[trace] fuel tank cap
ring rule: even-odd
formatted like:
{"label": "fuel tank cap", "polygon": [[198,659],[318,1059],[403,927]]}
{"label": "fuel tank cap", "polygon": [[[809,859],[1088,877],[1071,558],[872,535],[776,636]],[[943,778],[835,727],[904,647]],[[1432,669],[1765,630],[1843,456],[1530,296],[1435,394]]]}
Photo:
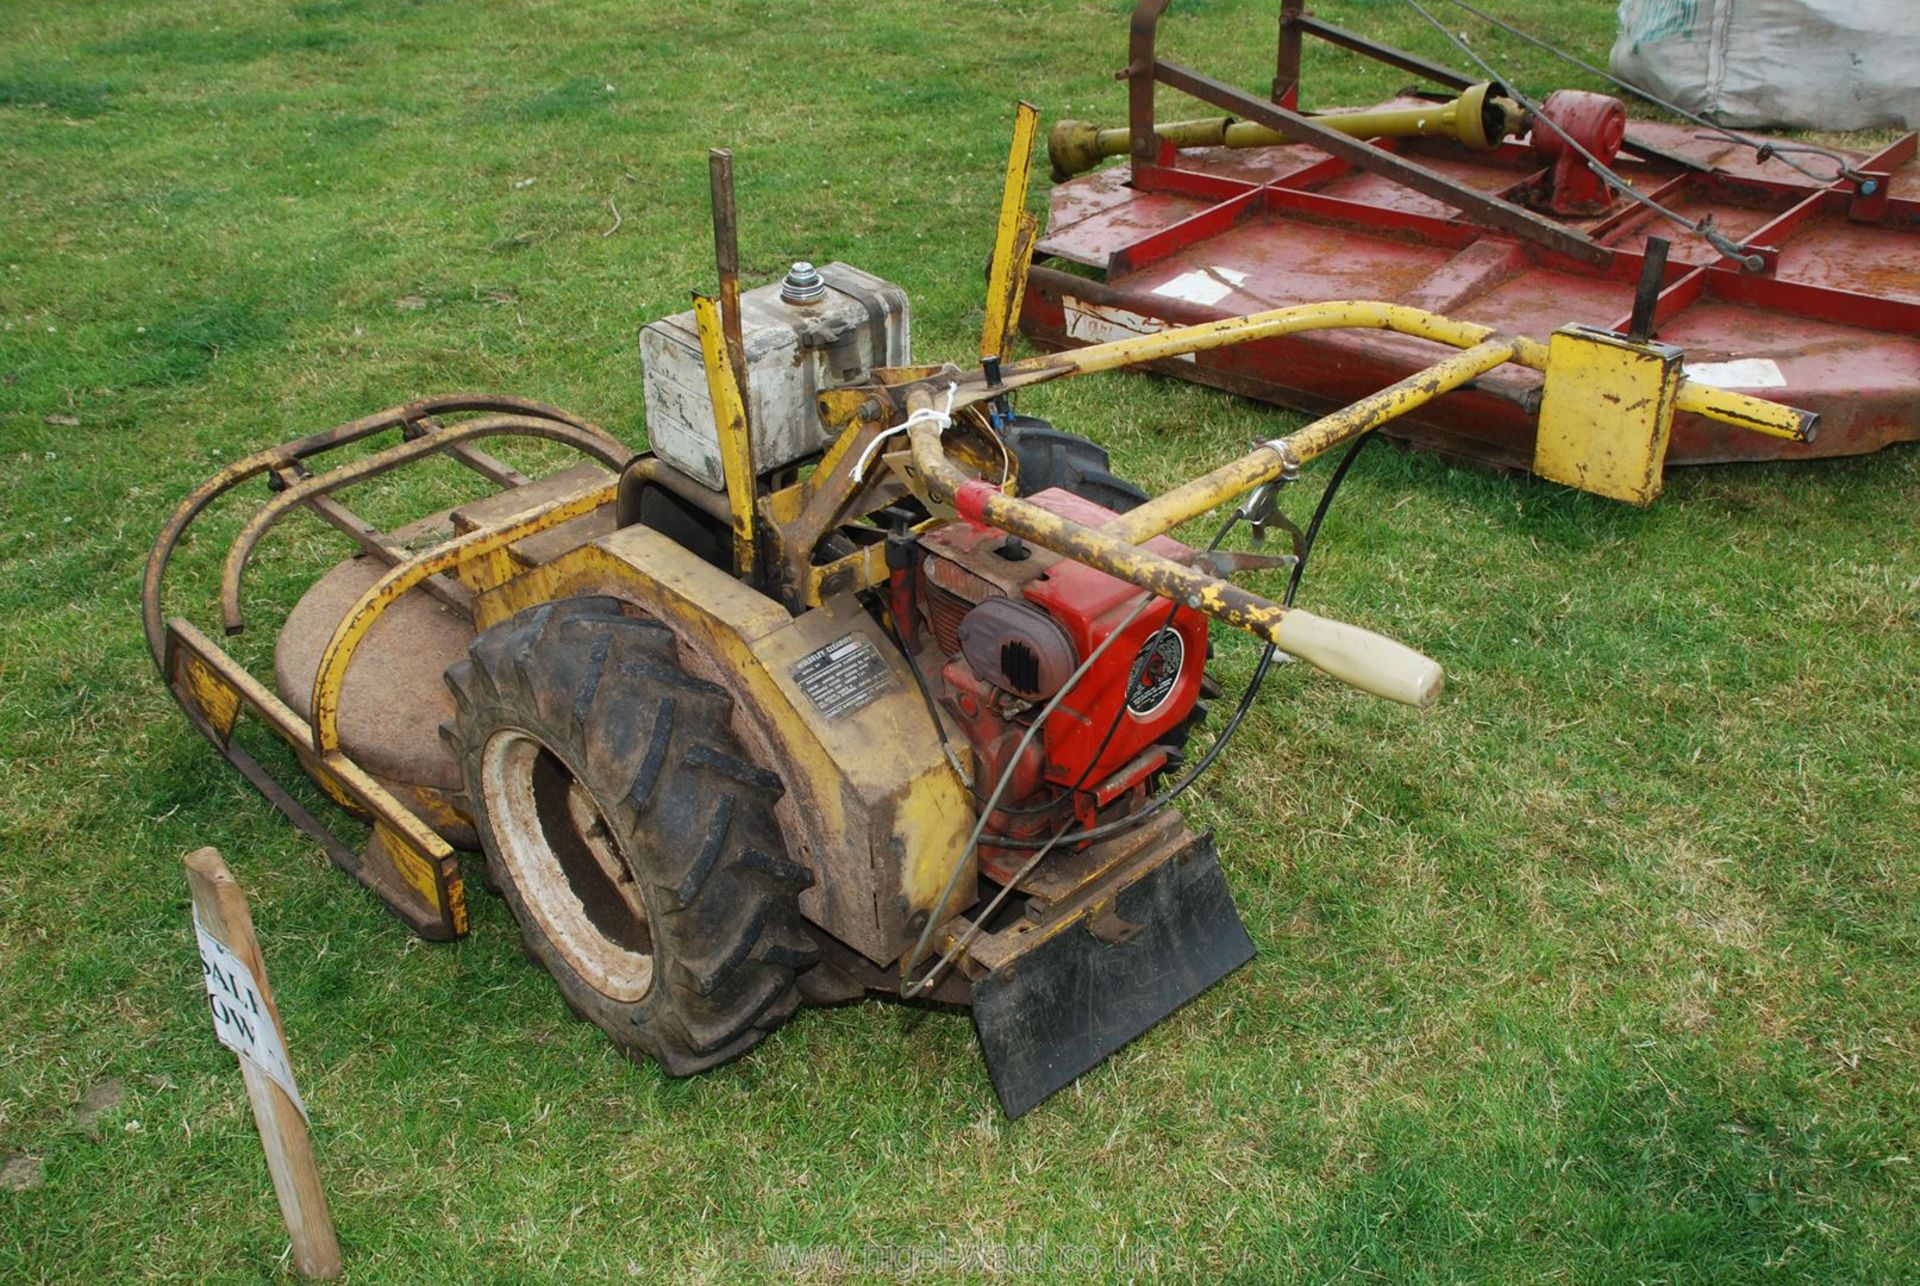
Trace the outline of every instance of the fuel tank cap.
{"label": "fuel tank cap", "polygon": [[796,261],[782,282],[781,299],[789,304],[804,305],[817,302],[825,297],[827,285],[813,265],[806,261]]}

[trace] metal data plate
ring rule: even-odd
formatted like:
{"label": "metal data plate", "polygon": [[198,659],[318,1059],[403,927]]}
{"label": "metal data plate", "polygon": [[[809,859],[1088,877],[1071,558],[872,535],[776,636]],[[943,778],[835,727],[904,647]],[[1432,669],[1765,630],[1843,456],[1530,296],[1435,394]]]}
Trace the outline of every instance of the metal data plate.
{"label": "metal data plate", "polygon": [[1010,1118],[1022,1115],[1253,957],[1254,948],[1234,907],[1211,836],[1197,836],[1190,847],[1118,893],[1113,910],[1119,921],[1138,928],[1118,944],[1100,940],[1083,919],[974,985],[973,1017],[984,1057],[1002,1108]]}

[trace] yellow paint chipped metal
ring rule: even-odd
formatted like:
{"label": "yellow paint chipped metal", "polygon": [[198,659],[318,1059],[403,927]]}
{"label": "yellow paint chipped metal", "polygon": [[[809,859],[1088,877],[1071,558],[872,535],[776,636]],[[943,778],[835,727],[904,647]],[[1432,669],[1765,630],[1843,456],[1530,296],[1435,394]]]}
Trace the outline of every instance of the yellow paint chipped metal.
{"label": "yellow paint chipped metal", "polygon": [[1533,470],[1542,477],[1589,492],[1641,506],[1650,505],[1662,489],[1664,464],[1681,376],[1682,350],[1656,342],[1637,342],[1606,331],[1570,325],[1552,334],[1537,433]]}
{"label": "yellow paint chipped metal", "polygon": [[1038,222],[1025,210],[1035,141],[1038,133],[1039,111],[1031,104],[1022,100],[1018,105],[1006,169],[988,279],[988,291],[980,347],[982,357],[1003,356],[1019,314],[1026,278],[1026,268]]}

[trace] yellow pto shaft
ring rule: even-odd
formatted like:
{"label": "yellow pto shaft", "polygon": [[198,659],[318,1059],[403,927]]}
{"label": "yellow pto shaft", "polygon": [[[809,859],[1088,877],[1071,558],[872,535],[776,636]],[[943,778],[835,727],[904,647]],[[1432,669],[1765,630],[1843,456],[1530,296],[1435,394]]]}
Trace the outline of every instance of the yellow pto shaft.
{"label": "yellow pto shaft", "polygon": [[[1490,149],[1525,127],[1525,113],[1514,100],[1492,94],[1489,82],[1474,85],[1449,102],[1427,106],[1332,113],[1313,117],[1314,123],[1356,138],[1415,137],[1448,137],[1476,149]],[[1128,154],[1132,143],[1128,127],[1102,128],[1085,121],[1061,120],[1048,133],[1048,153],[1056,182],[1093,168],[1104,158]],[[1155,133],[1179,150],[1212,147],[1244,148],[1285,144],[1288,140],[1274,129],[1224,116],[1156,124]]]}

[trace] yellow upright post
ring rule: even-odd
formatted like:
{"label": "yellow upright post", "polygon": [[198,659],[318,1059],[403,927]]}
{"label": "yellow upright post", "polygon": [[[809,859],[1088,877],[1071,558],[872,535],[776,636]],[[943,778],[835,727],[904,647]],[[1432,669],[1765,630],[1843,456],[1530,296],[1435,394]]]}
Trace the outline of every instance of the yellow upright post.
{"label": "yellow upright post", "polygon": [[757,475],[739,375],[731,362],[720,309],[712,298],[695,295],[694,310],[718,436],[733,533],[735,574],[744,576],[753,571]]}
{"label": "yellow upright post", "polygon": [[1022,100],[1018,105],[1004,183],[989,274],[988,291],[980,350],[982,357],[1003,357],[1019,313],[1026,280],[1026,267],[1037,234],[1038,222],[1025,208],[1030,179],[1033,151],[1038,132],[1039,113],[1033,105]]}

